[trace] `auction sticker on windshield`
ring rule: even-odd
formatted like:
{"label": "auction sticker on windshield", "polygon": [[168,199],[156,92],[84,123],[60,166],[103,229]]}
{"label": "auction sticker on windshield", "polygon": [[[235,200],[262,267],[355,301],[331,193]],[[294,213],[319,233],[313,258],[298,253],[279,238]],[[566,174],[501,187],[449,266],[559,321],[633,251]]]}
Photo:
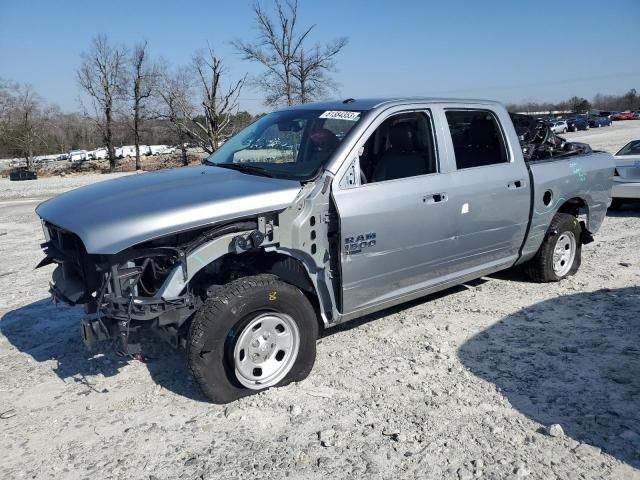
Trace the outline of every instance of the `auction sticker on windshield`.
{"label": "auction sticker on windshield", "polygon": [[320,115],[319,118],[328,119],[336,119],[354,121],[358,120],[360,112],[348,111],[326,111]]}

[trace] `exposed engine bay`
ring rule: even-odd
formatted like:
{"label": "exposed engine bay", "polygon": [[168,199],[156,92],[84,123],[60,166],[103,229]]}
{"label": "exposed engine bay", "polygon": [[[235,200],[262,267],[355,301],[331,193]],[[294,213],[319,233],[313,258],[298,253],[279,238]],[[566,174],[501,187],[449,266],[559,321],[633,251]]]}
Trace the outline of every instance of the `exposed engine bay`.
{"label": "exposed engine bay", "polygon": [[244,221],[173,235],[141,244],[115,255],[98,255],[88,254],[78,236],[49,223],[44,223],[46,242],[42,246],[47,256],[37,267],[53,263],[59,264],[53,274],[50,291],[54,300],[59,300],[71,305],[83,304],[87,317],[82,323],[82,335],[87,344],[110,339],[117,339],[116,350],[124,355],[135,355],[140,351],[139,336],[142,328],[155,327],[152,331],[176,346],[181,327],[212,291],[211,285],[224,284],[250,272],[252,264],[258,269],[273,268],[279,260],[273,256],[271,265],[263,265],[270,260],[268,256],[261,256],[260,262],[233,265],[235,255],[228,255],[202,269],[179,294],[167,298],[165,289],[171,273],[179,266],[186,284],[189,275],[186,258],[198,247],[224,235],[234,235],[233,242],[237,252],[246,252],[261,245],[266,237],[260,232],[256,221]]}
{"label": "exposed engine bay", "polygon": [[513,113],[509,113],[519,139],[525,161],[536,161],[567,156],[590,153],[592,150],[588,144],[576,142],[568,142],[563,138],[552,132],[547,122],[535,118],[528,115]]}

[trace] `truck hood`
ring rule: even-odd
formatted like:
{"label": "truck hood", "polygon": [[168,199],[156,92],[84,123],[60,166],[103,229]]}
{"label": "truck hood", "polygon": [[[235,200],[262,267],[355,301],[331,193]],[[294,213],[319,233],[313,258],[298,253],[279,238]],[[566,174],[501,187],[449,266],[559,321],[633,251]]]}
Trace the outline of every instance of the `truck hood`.
{"label": "truck hood", "polygon": [[218,167],[203,165],[128,176],[79,188],[53,198],[39,205],[35,211],[41,218],[80,237],[88,253],[99,254],[113,254],[139,243],[173,233],[270,211],[276,211],[289,207],[302,187],[299,182],[252,175]]}

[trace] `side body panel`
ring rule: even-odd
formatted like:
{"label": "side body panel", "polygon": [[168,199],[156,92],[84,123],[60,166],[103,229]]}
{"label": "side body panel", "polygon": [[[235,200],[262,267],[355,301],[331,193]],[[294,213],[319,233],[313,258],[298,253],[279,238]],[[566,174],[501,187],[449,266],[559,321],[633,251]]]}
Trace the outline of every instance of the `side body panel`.
{"label": "side body panel", "polygon": [[[449,174],[434,174],[374,184],[333,193],[340,217],[343,306],[345,312],[359,309],[406,293],[425,283],[451,273],[455,266],[454,224],[450,219],[455,216],[452,202],[426,203],[424,199],[431,192],[447,191]],[[356,245],[355,249],[347,250],[352,245]]]}
{"label": "side body panel", "polygon": [[[479,276],[515,264],[528,225],[530,206],[530,188],[527,169],[522,158],[518,141],[505,108],[486,104],[430,104],[390,109],[374,120],[354,146],[355,153],[380,123],[391,115],[412,109],[432,111],[437,142],[440,173],[364,185],[339,181],[349,172],[344,168],[339,170],[334,183],[333,196],[340,217],[343,314],[349,317],[394,303],[428,290],[444,288],[459,279]],[[485,109],[494,112],[502,125],[511,162],[457,171],[450,134],[444,112],[444,108]],[[366,234],[375,235],[375,245],[366,244],[354,255],[344,245],[361,234],[366,242]],[[424,203],[434,193],[444,194],[446,201],[433,204]],[[358,154],[351,153],[345,166],[354,164],[357,172]]]}
{"label": "side body panel", "polygon": [[[581,199],[586,203],[587,227],[591,233],[596,233],[604,220],[610,202],[614,164],[614,159],[610,154],[602,152],[594,152],[590,154],[570,157],[563,159],[554,159],[536,162],[530,162],[529,166],[534,183],[532,218],[530,231],[522,250],[522,256],[518,263],[528,260],[537,252],[543,240],[544,236],[553,217],[564,203],[572,199]],[[545,192],[550,192],[550,196],[545,196]]]}

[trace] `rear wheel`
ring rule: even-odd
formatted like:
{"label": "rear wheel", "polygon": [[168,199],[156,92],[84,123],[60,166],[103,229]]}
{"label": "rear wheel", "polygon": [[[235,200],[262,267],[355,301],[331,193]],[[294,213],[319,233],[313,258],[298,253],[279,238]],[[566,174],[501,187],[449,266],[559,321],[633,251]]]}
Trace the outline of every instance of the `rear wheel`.
{"label": "rear wheel", "polygon": [[190,327],[187,348],[189,366],[195,381],[205,395],[214,403],[227,403],[247,395],[276,386],[281,386],[306,378],[311,370],[315,360],[318,325],[315,311],[308,299],[300,290],[271,275],[259,275],[236,280],[216,290],[215,295],[207,299],[195,316]]}
{"label": "rear wheel", "polygon": [[553,219],[543,242],[535,256],[527,263],[526,268],[527,273],[532,280],[538,282],[546,282],[559,281],[577,272],[581,262],[581,228],[577,218],[572,215],[564,213],[557,213]]}

